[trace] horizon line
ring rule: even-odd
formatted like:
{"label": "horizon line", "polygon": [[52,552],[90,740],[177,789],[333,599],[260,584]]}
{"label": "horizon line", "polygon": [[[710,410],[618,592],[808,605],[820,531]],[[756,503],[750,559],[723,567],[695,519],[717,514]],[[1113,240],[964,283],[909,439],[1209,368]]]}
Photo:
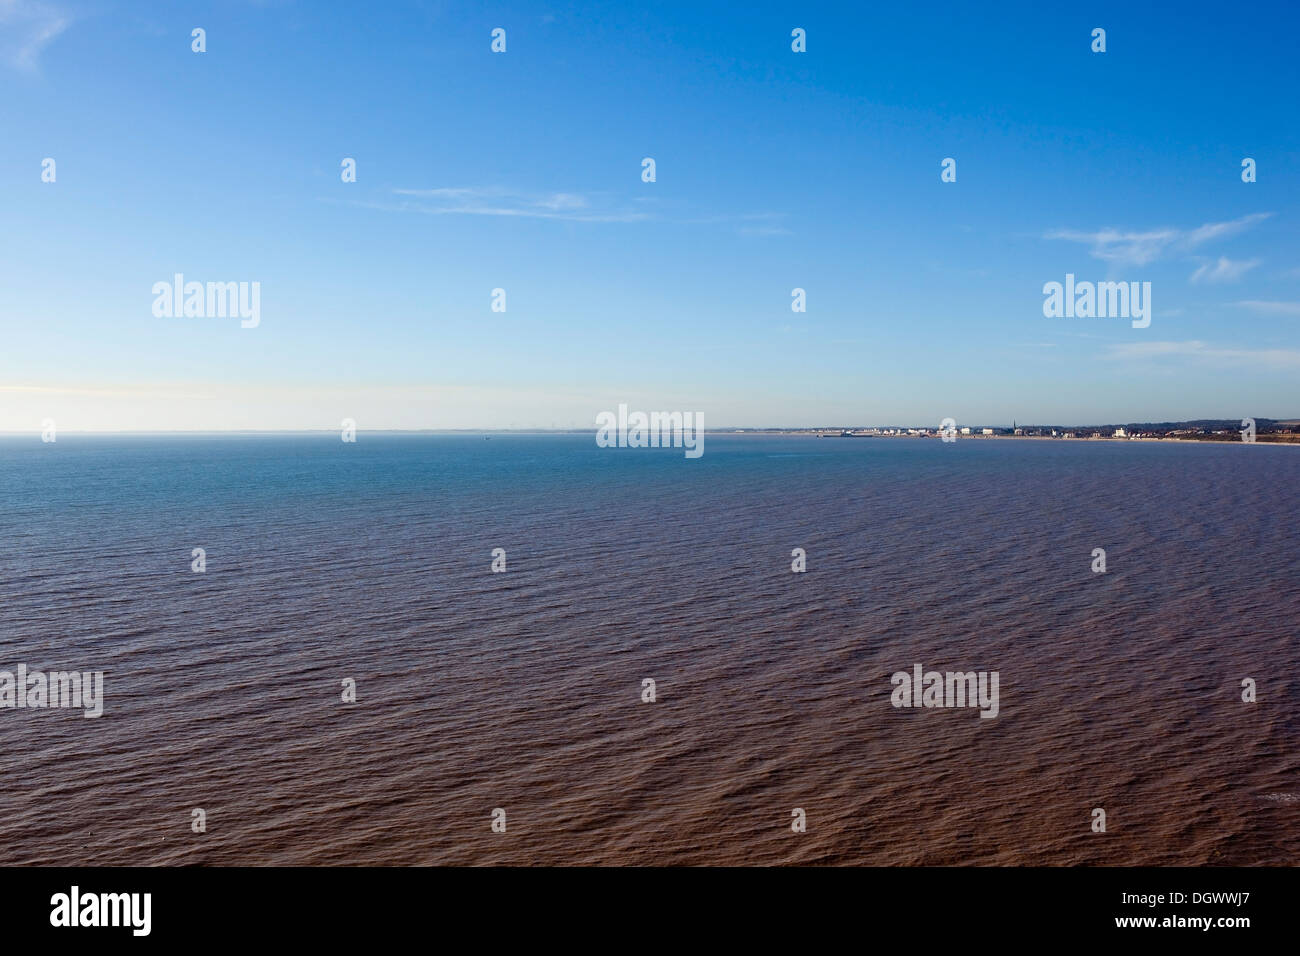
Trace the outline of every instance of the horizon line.
{"label": "horizon line", "polygon": [[[60,429],[58,434],[77,435],[292,435],[338,434],[340,428],[225,429]],[[599,431],[598,425],[586,427],[496,427],[436,428],[358,428],[357,432],[391,434],[582,434]],[[757,425],[729,425],[703,428],[704,433],[782,432],[906,428],[940,430],[941,425],[887,423],[883,424]],[[1012,424],[958,423],[958,427],[1003,428],[1089,428],[1113,426],[1169,424],[1173,425],[1197,422],[1232,422],[1242,420],[1234,416],[1217,418],[1203,417],[1190,419],[1136,420],[1074,424],[1025,422]],[[0,430],[0,437],[16,437],[42,434],[41,427],[24,430]],[[1282,418],[1255,416],[1261,420],[1282,424],[1300,423],[1300,416]]]}

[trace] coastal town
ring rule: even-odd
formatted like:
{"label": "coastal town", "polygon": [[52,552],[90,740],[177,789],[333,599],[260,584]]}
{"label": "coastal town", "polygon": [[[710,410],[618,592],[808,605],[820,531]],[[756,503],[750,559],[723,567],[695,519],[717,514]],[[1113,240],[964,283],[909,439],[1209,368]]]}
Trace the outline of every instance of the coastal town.
{"label": "coastal town", "polygon": [[[1042,425],[1019,425],[1014,422],[1009,426],[965,425],[957,424],[948,437],[967,438],[1018,438],[1056,440],[1209,441],[1216,442],[1300,443],[1300,420],[1277,420],[1261,418],[1236,420],[1199,420],[1182,422],[1134,423],[1080,426]],[[942,426],[894,426],[848,427],[830,427],[794,429],[733,429],[738,433],[770,433],[811,435],[820,438],[870,438],[879,437],[944,438]]]}

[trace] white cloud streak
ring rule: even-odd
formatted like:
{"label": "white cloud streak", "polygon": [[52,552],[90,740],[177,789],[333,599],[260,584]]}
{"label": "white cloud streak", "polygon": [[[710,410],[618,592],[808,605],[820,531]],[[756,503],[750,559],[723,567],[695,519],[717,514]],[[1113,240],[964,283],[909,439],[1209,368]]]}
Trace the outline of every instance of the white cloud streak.
{"label": "white cloud streak", "polygon": [[532,218],[587,222],[636,222],[652,218],[648,213],[612,208],[594,208],[590,199],[579,194],[562,192],[529,195],[500,188],[442,187],[430,189],[393,189],[394,194],[406,198],[401,202],[389,205],[377,204],[377,208],[387,208],[397,211],[413,211],[433,215],[467,215]]}
{"label": "white cloud streak", "polygon": [[1244,274],[1259,265],[1260,260],[1256,259],[1246,260],[1232,260],[1225,257],[1219,257],[1217,262],[1205,262],[1191,275],[1190,280],[1194,283],[1206,282],[1211,283],[1225,283],[1239,280]]}
{"label": "white cloud streak", "polygon": [[37,73],[39,66],[39,58],[46,47],[70,26],[71,18],[50,4],[33,0],[0,0],[0,60],[12,69],[28,73]]}
{"label": "white cloud streak", "polygon": [[1300,302],[1267,301],[1255,300],[1246,300],[1235,303],[1236,305],[1264,315],[1293,316],[1300,317]]}
{"label": "white cloud streak", "polygon": [[1074,230],[1058,229],[1044,234],[1046,239],[1071,241],[1091,246],[1090,253],[1093,257],[1116,265],[1137,266],[1146,265],[1168,255],[1189,252],[1209,242],[1239,234],[1270,217],[1273,213],[1256,213],[1225,222],[1210,223],[1188,230],[1166,227],[1142,231],[1127,231],[1111,228],[1090,232]]}
{"label": "white cloud streak", "polygon": [[1253,365],[1259,367],[1288,369],[1300,368],[1300,350],[1290,349],[1256,349],[1214,346],[1198,340],[1184,341],[1164,341],[1111,344],[1106,355],[1108,359],[1127,361],[1146,361],[1166,359],[1188,359],[1208,364],[1229,365]]}

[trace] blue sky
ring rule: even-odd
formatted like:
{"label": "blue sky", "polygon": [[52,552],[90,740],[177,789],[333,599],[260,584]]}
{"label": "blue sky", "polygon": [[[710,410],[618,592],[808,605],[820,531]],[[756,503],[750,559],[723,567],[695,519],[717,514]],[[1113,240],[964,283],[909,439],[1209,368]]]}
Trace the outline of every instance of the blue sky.
{"label": "blue sky", "polygon": [[[79,429],[335,428],[348,416],[362,428],[592,427],[597,412],[618,406],[702,411],[709,426],[980,422],[1078,423],[1300,414],[1300,148],[1296,6],[1179,5],[1178,14],[1093,3],[1065,13],[1048,4],[855,5],[323,3],[85,3],[72,0],[0,0],[0,289],[0,430]],[[1125,318],[1044,318],[1042,284],[1065,278],[1152,282],[1152,325],[1135,330]],[[236,318],[155,318],[151,286],[180,272],[189,280],[260,282],[261,324],[244,330]],[[342,158],[357,159],[357,183],[340,181]],[[944,157],[957,159],[957,182],[939,181]],[[1258,182],[1241,182],[1242,158],[1257,160]],[[489,50],[494,27],[508,31],[505,54]],[[192,28],[207,30],[207,52],[191,52]],[[790,311],[792,288],[806,289],[807,312]],[[793,28],[807,30],[807,53],[791,52]],[[641,159],[655,158],[657,182],[641,182]],[[490,311],[492,289],[506,289],[507,312]],[[1091,52],[1093,27],[1106,29],[1107,52]],[[57,182],[41,182],[43,158],[56,159]]]}

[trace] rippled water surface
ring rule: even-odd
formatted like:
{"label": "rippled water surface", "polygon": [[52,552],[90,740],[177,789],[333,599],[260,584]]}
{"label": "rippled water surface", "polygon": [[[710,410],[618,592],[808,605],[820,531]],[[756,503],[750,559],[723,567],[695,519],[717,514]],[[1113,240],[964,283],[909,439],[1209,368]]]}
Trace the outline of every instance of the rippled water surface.
{"label": "rippled water surface", "polygon": [[[1300,448],[1159,443],[865,439],[709,435],[700,460],[670,449],[598,449],[590,436],[362,436],[352,445],[331,436],[0,438],[0,669],[103,670],[104,716],[86,720],[78,710],[0,709],[0,862],[7,864],[1293,864],[1300,859],[1300,564],[1295,506]],[[889,675],[918,663],[935,670],[1000,672],[1000,715],[989,721],[972,709],[894,709]],[[807,550],[808,573],[790,573],[792,548]],[[806,809],[808,833],[791,833],[791,808]],[[1093,807],[1107,810],[1107,834],[1090,833]],[[507,833],[490,832],[494,807],[507,809]],[[1094,547],[1106,548],[1108,573],[1090,571]],[[507,573],[489,572],[495,547],[507,550]],[[1257,681],[1259,703],[1242,703],[1241,681]],[[190,831],[194,807],[207,811],[207,833]],[[207,572],[190,571],[194,547],[207,550]],[[641,703],[642,679],[656,680],[657,702]],[[357,704],[341,701],[343,679],[357,681]]]}

